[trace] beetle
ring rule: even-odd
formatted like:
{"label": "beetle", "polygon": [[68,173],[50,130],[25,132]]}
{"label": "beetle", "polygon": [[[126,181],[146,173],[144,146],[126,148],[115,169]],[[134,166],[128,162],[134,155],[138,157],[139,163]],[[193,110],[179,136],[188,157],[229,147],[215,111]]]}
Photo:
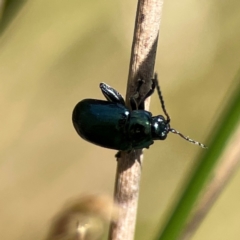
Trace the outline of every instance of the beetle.
{"label": "beetle", "polygon": [[[188,141],[197,145],[203,148],[207,147],[203,144],[191,139],[174,129],[170,127],[170,117],[167,112],[158,82],[157,73],[152,81],[152,87],[143,99],[138,104],[136,99],[139,95],[139,91],[144,81],[140,79],[136,93],[130,99],[131,110],[127,108],[124,100],[121,94],[113,88],[104,83],[100,83],[100,88],[107,101],[92,99],[84,99],[77,104],[73,110],[72,119],[75,129],[80,136],[87,141],[102,147],[112,149],[129,152],[135,149],[149,148],[149,146],[153,144],[155,140],[165,140],[169,132],[176,134]],[[143,105],[146,98],[153,94],[156,87],[158,94],[165,117],[161,115],[153,116],[149,111],[143,110]]]}

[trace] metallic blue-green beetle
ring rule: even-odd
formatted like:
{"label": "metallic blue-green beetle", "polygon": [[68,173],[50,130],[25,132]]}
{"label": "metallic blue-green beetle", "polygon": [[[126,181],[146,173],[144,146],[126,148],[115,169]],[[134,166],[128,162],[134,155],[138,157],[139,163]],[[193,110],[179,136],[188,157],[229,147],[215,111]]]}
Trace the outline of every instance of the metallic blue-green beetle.
{"label": "metallic blue-green beetle", "polygon": [[[104,83],[100,83],[100,88],[107,101],[92,99],[85,99],[79,102],[74,108],[72,118],[74,127],[79,135],[85,140],[102,147],[124,151],[129,151],[136,149],[149,148],[150,145],[154,143],[154,140],[162,140],[166,139],[168,133],[171,132],[179,135],[186,140],[205,148],[203,144],[186,137],[174,129],[170,127],[170,117],[166,111],[162,95],[158,83],[157,76],[155,73],[155,77],[152,81],[152,88],[140,103],[138,105],[135,96],[139,96],[138,92],[144,81],[142,80],[139,81],[139,86],[134,96],[130,98],[130,102],[132,110],[130,110],[125,106],[125,102],[121,94],[111,87]],[[140,110],[140,105],[142,109],[144,100],[154,92],[155,87],[156,85],[163,111],[166,116],[166,120],[162,115],[154,116],[149,112],[144,110]]]}

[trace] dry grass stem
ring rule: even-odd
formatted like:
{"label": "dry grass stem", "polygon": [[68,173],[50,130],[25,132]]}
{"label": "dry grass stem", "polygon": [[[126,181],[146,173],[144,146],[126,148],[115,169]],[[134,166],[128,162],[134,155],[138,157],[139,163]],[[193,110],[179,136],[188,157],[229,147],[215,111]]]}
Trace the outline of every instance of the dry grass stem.
{"label": "dry grass stem", "polygon": [[[145,83],[141,89],[139,100],[148,92],[151,87],[151,79],[153,76],[159,31],[163,0],[139,0],[137,9],[135,26],[129,70],[128,83],[126,97],[126,102],[129,108],[129,98],[134,95],[137,88],[137,80],[140,78],[145,80]],[[120,213],[118,221],[112,223],[110,227],[109,239],[114,240],[132,240],[134,236],[136,218],[139,192],[139,188],[141,173],[142,153],[141,149],[130,153],[122,153],[120,158],[118,158],[118,163],[116,177],[114,198],[116,203],[119,205]],[[149,109],[148,108],[145,104],[145,109]]]}

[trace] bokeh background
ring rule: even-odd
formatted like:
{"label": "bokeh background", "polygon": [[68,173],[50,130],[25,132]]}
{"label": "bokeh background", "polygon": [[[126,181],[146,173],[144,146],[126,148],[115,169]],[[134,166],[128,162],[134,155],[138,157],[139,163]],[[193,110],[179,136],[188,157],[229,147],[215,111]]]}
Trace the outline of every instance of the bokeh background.
{"label": "bokeh background", "polygon": [[[125,96],[126,84],[137,1],[117,1],[71,0],[67,1],[27,0],[8,0],[2,13],[0,27],[0,117],[1,121],[0,162],[0,239],[13,240],[43,239],[46,233],[52,218],[68,199],[87,193],[102,193],[112,195],[114,186],[116,163],[114,157],[115,151],[97,147],[80,139],[73,128],[71,120],[72,109],[79,100],[86,98],[104,99],[98,85],[103,81],[114,87]],[[155,68],[159,75],[162,89],[168,111],[172,118],[172,126],[183,133],[206,144],[222,111],[231,95],[237,83],[234,78],[239,70],[240,62],[240,1],[236,0],[221,1],[173,0],[164,3],[159,42]],[[186,177],[194,166],[197,155],[203,150],[170,133],[166,141],[156,142],[150,149],[145,151],[136,232],[136,240],[153,239],[159,226],[176,198]],[[213,240],[240,239],[240,190],[240,173],[237,172],[194,237],[193,240]],[[151,111],[155,114],[162,113],[159,101],[156,95],[151,99]]]}

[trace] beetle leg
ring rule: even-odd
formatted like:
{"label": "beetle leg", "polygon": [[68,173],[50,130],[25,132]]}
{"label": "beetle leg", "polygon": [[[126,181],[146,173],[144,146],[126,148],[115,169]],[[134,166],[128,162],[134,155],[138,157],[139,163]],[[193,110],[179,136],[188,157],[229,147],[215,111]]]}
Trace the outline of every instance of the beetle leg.
{"label": "beetle leg", "polygon": [[152,84],[151,88],[144,98],[144,100],[142,101],[144,101],[150,96],[153,94],[156,86],[156,82],[157,80],[156,79],[152,79]]}
{"label": "beetle leg", "polygon": [[135,95],[130,98],[130,103],[132,111],[137,110],[138,110],[138,107],[137,98],[133,97],[137,95],[135,94],[133,94]]}
{"label": "beetle leg", "polygon": [[132,110],[138,110],[139,106],[138,102],[137,101],[138,97],[139,99],[139,91],[142,85],[145,81],[142,79],[138,79],[138,86],[134,95],[130,97],[130,105]]}
{"label": "beetle leg", "polygon": [[144,108],[144,102],[147,98],[153,94],[156,86],[156,79],[152,79],[152,84],[151,88],[148,93],[144,96],[145,97],[141,99],[139,105],[143,106]]}
{"label": "beetle leg", "polygon": [[152,84],[151,88],[147,94],[141,99],[139,103],[137,103],[137,99],[139,98],[139,91],[143,83],[144,83],[146,82],[142,79],[138,79],[139,83],[135,94],[130,98],[130,102],[132,110],[144,109],[144,102],[148,97],[152,95],[155,89],[156,83],[156,79],[152,79]]}
{"label": "beetle leg", "polygon": [[121,159],[121,151],[118,151],[115,155],[117,161],[120,157]]}
{"label": "beetle leg", "polygon": [[104,83],[100,83],[100,88],[103,94],[107,100],[114,103],[118,103],[124,105],[125,107],[125,102],[121,94],[113,88],[108,85]]}

